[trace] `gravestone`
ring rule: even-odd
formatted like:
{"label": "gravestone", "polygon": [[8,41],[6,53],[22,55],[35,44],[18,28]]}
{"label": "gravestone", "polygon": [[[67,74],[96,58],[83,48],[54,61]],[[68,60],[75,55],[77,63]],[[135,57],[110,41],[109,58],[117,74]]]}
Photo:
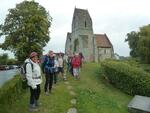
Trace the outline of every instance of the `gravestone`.
{"label": "gravestone", "polygon": [[150,113],[150,97],[143,96],[137,95],[135,95],[133,99],[132,99],[128,105],[128,110],[132,113]]}

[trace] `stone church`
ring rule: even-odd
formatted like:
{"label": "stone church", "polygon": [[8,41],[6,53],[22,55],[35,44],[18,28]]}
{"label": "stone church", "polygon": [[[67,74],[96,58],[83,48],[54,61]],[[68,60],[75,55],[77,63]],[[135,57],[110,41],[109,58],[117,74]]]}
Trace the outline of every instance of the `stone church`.
{"label": "stone church", "polygon": [[107,58],[112,58],[114,54],[113,46],[110,41],[106,34],[94,34],[93,31],[92,20],[89,14],[88,10],[75,8],[73,16],[72,25],[72,30],[71,34],[70,32],[67,33],[67,37],[65,47],[65,53],[68,54],[72,54],[76,52],[81,52],[85,58],[86,61],[93,61],[98,62]]}

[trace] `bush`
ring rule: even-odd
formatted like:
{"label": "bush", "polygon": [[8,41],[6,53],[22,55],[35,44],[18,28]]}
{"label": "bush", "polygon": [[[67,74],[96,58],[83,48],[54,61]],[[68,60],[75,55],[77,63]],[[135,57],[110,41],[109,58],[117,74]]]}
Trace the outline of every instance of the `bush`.
{"label": "bush", "polygon": [[14,75],[14,78],[6,82],[0,89],[0,107],[1,105],[0,109],[0,113],[8,113],[9,111],[9,107],[11,107],[11,106],[16,100],[20,98],[23,92],[25,92],[25,89],[21,88],[23,87],[22,85],[22,81],[20,77],[18,76],[20,75],[16,75],[15,77]]}
{"label": "bush", "polygon": [[145,71],[149,73],[150,73],[150,64],[140,64],[141,68]]}
{"label": "bush", "polygon": [[142,70],[144,69],[139,68],[124,62],[110,61],[105,61],[101,63],[103,69],[105,74],[111,83],[117,87],[118,88],[127,93],[131,95],[139,95],[150,96],[150,74],[149,74]]}

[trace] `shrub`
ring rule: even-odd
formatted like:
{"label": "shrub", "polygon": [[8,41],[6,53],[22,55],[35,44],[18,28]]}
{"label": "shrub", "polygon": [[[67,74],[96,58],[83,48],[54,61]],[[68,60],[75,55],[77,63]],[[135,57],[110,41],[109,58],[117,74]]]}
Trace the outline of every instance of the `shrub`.
{"label": "shrub", "polygon": [[0,107],[1,105],[0,109],[0,113],[8,113],[9,111],[9,107],[11,107],[11,106],[16,100],[20,98],[23,92],[25,92],[25,89],[22,88],[22,81],[20,77],[18,76],[20,75],[16,75],[15,77],[14,75],[14,78],[6,82],[0,89]]}
{"label": "shrub", "polygon": [[127,93],[131,95],[141,95],[150,96],[150,74],[149,74],[142,70],[144,69],[139,68],[124,62],[110,61],[105,61],[101,63],[103,69],[105,74],[106,75],[110,82],[118,88]]}

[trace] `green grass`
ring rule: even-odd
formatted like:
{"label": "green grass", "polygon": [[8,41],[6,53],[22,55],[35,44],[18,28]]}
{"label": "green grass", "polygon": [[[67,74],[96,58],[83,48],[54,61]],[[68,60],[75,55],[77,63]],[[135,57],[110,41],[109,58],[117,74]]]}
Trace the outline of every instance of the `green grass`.
{"label": "green grass", "polygon": [[75,83],[73,83],[75,88],[78,95],[77,100],[77,108],[79,112],[80,113],[128,113],[127,106],[132,97],[127,95],[116,89],[107,82],[102,75],[101,69],[99,65],[94,63],[89,63],[91,64],[85,64],[84,68],[82,70],[81,75],[81,79],[78,84],[78,85]]}
{"label": "green grass", "polygon": [[[116,89],[107,82],[102,75],[101,69],[99,65],[95,63],[88,63],[83,65],[80,76],[81,76],[80,80],[74,80],[74,79],[71,75],[67,75],[69,83],[69,85],[73,86],[73,91],[77,94],[75,95],[77,96],[73,97],[69,94],[69,89],[67,89],[67,85],[62,81],[59,81],[57,86],[53,89],[53,93],[48,96],[47,96],[43,93],[44,88],[42,83],[41,90],[42,90],[40,100],[42,104],[39,109],[41,109],[36,113],[67,113],[68,109],[71,107],[76,107],[78,111],[78,113],[128,113],[127,106],[132,97],[123,93],[117,89]],[[16,101],[11,108],[10,107],[9,113],[29,113],[28,111],[29,95],[29,91],[27,91],[22,98]],[[77,98],[77,105],[71,105],[70,100],[73,98]]]}
{"label": "green grass", "polygon": [[[39,101],[43,104],[39,107],[39,111],[36,113],[66,113],[67,109],[71,107],[70,104],[71,97],[68,92],[69,92],[67,88],[66,89],[66,85],[62,82],[64,81],[60,81],[58,85],[53,88],[52,93],[53,94],[47,95],[49,96],[45,95],[44,91],[44,87],[42,83],[41,90],[42,92],[41,93],[40,100]],[[23,97],[21,100],[17,100],[11,108],[10,113],[29,113],[28,108],[29,102],[29,98],[30,94],[28,90],[27,92]]]}

